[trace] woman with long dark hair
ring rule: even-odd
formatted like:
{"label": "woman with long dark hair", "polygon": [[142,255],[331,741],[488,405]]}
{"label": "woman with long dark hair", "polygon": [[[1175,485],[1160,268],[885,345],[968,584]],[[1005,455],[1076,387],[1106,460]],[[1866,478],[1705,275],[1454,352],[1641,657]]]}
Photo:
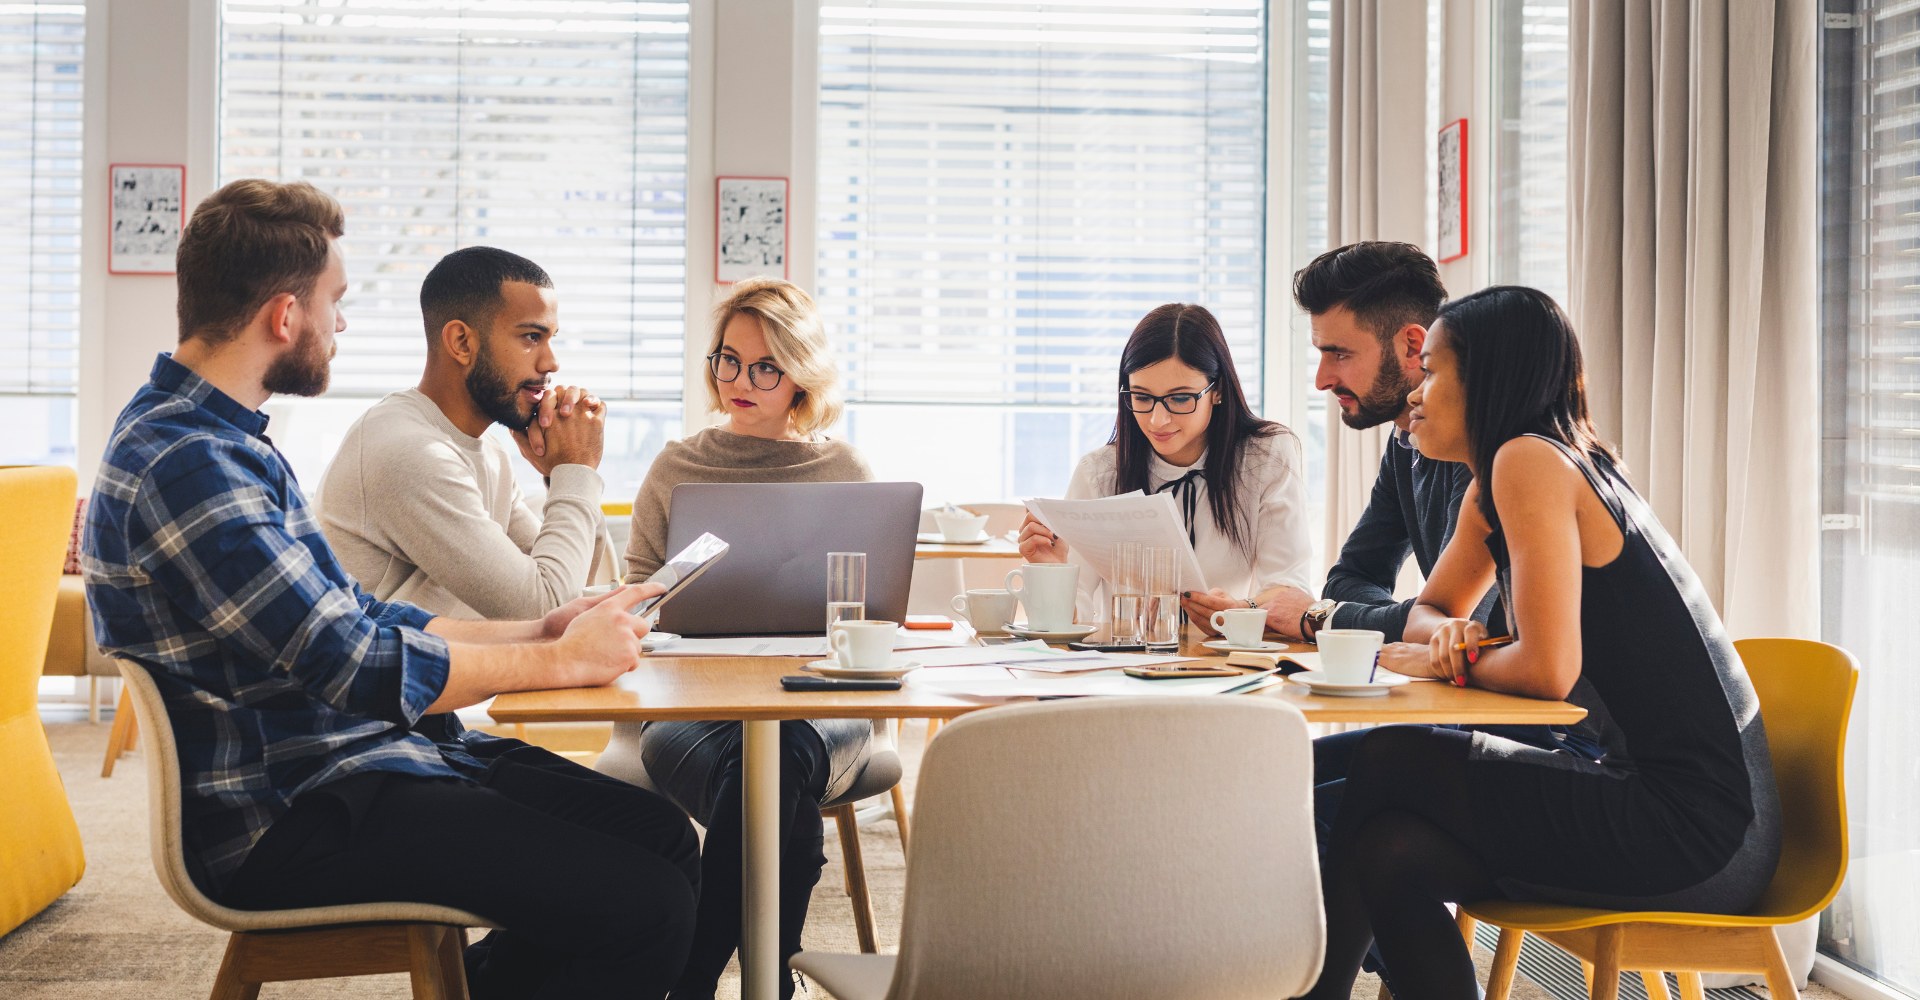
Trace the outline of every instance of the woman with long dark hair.
{"label": "woman with long dark hair", "polygon": [[[1136,326],[1122,352],[1119,368],[1117,416],[1109,443],[1082,457],[1071,478],[1067,499],[1089,499],[1134,492],[1171,493],[1181,511],[1210,593],[1193,581],[1183,581],[1185,610],[1200,624],[1221,607],[1253,607],[1255,595],[1279,585],[1308,590],[1311,548],[1306,517],[1304,470],[1300,440],[1282,424],[1260,418],[1248,406],[1221,327],[1213,315],[1200,305],[1175,303],[1154,308]],[[1029,516],[1020,533],[1021,554],[1030,562],[1062,562],[1073,558],[1066,543]],[[1082,612],[1099,607],[1093,593],[1101,581],[1081,573]]]}
{"label": "woman with long dark hair", "polygon": [[[1309,997],[1346,999],[1368,941],[1375,940],[1403,998],[1476,998],[1474,968],[1445,902],[1501,897],[1630,909],[1739,913],[1757,903],[1779,859],[1780,816],[1758,705],[1743,666],[1696,577],[1589,422],[1579,341],[1559,306],[1538,290],[1508,286],[1487,289],[1443,306],[1425,344],[1426,380],[1411,393],[1411,434],[1423,456],[1468,464],[1476,477],[1462,505],[1455,533],[1410,614],[1403,642],[1381,661],[1399,670],[1521,695],[1577,701],[1603,723],[1603,749],[1596,759],[1516,744],[1485,733],[1402,725],[1371,730],[1355,752],[1322,875],[1330,940],[1321,979]],[[1514,642],[1478,650],[1486,630],[1468,615],[1497,578]]]}

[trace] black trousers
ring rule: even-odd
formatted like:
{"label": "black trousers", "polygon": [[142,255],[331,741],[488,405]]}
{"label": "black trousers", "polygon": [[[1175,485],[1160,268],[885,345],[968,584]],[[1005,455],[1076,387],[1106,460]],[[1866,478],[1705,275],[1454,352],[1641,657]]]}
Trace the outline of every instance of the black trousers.
{"label": "black trousers", "polygon": [[[725,967],[741,944],[744,834],[743,783],[743,728],[739,722],[653,722],[643,732],[642,751],[650,777],[667,794],[705,825],[707,831],[702,860],[702,887],[695,938],[681,979],[672,992],[673,1000],[712,1000]],[[780,840],[778,943],[781,968],[801,949],[801,937],[812,893],[824,866],[823,827],[819,806],[829,786],[834,762],[856,758],[872,728],[865,720],[835,720],[820,725],[836,737],[837,756],[811,722],[790,720],[781,723],[781,774],[778,809]],[[794,995],[793,977],[784,974],[777,980],[783,1000]]]}
{"label": "black trousers", "polygon": [[307,792],[262,837],[223,893],[223,902],[238,908],[267,909],[378,901],[408,901],[448,905],[480,915],[502,927],[468,950],[467,963],[474,1000],[501,998],[662,998],[679,977],[691,945],[699,884],[698,840],[686,815],[659,796],[589,770],[544,750],[521,744],[493,757],[481,783],[379,772],[352,775]]}

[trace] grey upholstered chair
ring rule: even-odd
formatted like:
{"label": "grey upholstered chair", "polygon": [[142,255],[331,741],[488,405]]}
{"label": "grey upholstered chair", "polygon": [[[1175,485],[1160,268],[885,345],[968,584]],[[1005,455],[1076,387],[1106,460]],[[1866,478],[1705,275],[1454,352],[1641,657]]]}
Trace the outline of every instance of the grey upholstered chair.
{"label": "grey upholstered chair", "polygon": [[1310,802],[1311,754],[1306,724],[1296,709],[1275,698],[1168,696],[1031,704],[976,712],[948,726],[923,757],[916,797],[916,843],[908,864],[900,954],[896,956],[801,953],[791,963],[840,1000],[971,1000],[982,997],[1045,997],[1051,1000],[1106,1000],[1113,997],[1258,1000],[1299,995],[1318,978],[1325,939]]}

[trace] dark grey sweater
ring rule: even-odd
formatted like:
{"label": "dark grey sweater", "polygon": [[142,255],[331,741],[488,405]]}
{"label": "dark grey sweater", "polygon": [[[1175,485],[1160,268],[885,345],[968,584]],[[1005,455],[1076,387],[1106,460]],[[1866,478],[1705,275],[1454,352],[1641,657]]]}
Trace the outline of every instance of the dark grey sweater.
{"label": "dark grey sweater", "polygon": [[[1402,431],[1393,431],[1383,455],[1368,505],[1344,543],[1338,559],[1328,573],[1321,596],[1342,602],[1330,622],[1331,627],[1381,630],[1388,642],[1400,642],[1413,600],[1394,601],[1393,590],[1402,565],[1410,551],[1423,573],[1429,575],[1457,526],[1460,504],[1473,475],[1465,464],[1431,460],[1419,454]],[[1488,624],[1490,635],[1505,634],[1496,588],[1485,596],[1471,617]]]}

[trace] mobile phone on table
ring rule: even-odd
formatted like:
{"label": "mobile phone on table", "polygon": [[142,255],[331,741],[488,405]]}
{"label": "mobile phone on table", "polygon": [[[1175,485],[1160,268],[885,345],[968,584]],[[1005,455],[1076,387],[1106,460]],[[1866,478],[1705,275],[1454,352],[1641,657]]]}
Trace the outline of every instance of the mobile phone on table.
{"label": "mobile phone on table", "polygon": [[1068,648],[1075,650],[1117,653],[1122,652],[1140,652],[1145,651],[1146,647],[1144,643],[1118,643],[1082,640],[1068,643]]}
{"label": "mobile phone on table", "polygon": [[897,679],[842,679],[804,675],[786,675],[781,678],[782,689],[790,691],[894,691],[902,689],[902,682]]}
{"label": "mobile phone on table", "polygon": [[1151,680],[1240,676],[1247,676],[1245,671],[1224,667],[1126,667],[1123,671],[1127,676]]}
{"label": "mobile phone on table", "polygon": [[703,533],[647,578],[646,583],[662,583],[667,588],[664,593],[644,601],[633,609],[632,613],[638,616],[654,615],[662,605],[682,591],[729,550],[729,544],[710,533]]}

